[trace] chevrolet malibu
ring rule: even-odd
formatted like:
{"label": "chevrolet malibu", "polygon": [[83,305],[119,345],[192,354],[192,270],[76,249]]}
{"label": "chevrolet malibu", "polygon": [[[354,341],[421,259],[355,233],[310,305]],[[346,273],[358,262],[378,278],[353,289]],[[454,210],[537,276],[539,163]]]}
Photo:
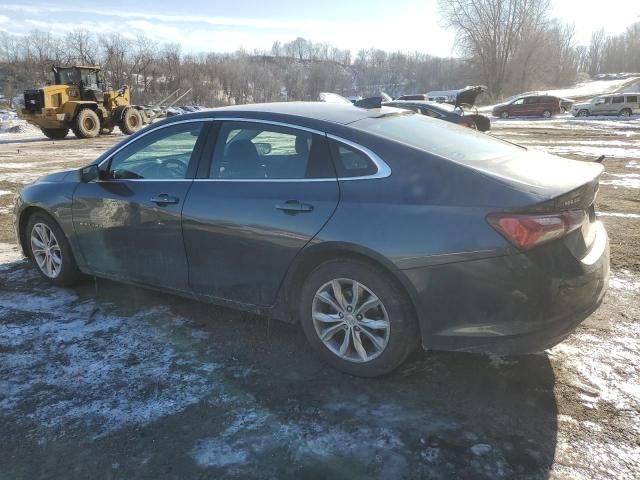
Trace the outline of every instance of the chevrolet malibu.
{"label": "chevrolet malibu", "polygon": [[352,375],[375,376],[389,372],[402,363],[419,344],[425,349],[519,353],[540,351],[561,341],[603,301],[609,270],[609,245],[606,231],[596,219],[594,205],[602,165],[573,161],[529,150],[462,127],[391,107],[364,109],[345,104],[317,103],[283,103],[222,108],[169,118],[128,137],[82,169],[51,174],[26,187],[17,198],[14,221],[22,249],[43,276],[57,286],[70,286],[86,274],[143,286],[301,324],[311,346],[330,364]]}

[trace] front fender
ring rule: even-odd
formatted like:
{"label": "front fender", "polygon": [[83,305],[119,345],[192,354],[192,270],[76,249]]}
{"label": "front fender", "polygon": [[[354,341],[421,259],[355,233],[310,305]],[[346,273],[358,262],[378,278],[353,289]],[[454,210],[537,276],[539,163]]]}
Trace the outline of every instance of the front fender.
{"label": "front fender", "polygon": [[25,256],[29,255],[26,240],[25,229],[29,216],[36,211],[43,211],[51,216],[58,224],[65,234],[79,266],[85,263],[75,238],[73,223],[73,212],[72,208],[73,194],[78,184],[78,173],[75,171],[59,172],[43,177],[37,182],[27,186],[18,194],[14,211],[14,223],[19,244]]}

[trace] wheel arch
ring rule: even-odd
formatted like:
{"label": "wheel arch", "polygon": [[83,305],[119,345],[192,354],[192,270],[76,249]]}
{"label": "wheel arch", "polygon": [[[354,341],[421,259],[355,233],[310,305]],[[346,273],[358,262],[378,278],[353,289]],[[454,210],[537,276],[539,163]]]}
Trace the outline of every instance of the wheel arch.
{"label": "wheel arch", "polygon": [[63,109],[66,116],[69,119],[68,122],[71,123],[75,120],[77,116],[82,109],[88,108],[92,110],[97,113],[98,107],[97,102],[83,101],[77,102],[67,102]]}
{"label": "wheel arch", "polygon": [[26,227],[31,217],[36,213],[43,213],[55,221],[59,228],[63,231],[62,227],[54,215],[41,206],[35,205],[31,205],[24,207],[20,212],[17,221],[16,230],[20,247],[25,257],[29,257],[30,255],[29,246],[28,248],[29,243],[27,237]]}
{"label": "wheel arch", "polygon": [[340,258],[358,260],[373,266],[381,270],[392,278],[405,294],[409,303],[414,317],[420,327],[420,323],[416,308],[417,294],[407,277],[387,258],[375,251],[358,245],[342,242],[325,242],[306,247],[295,259],[288,271],[282,286],[279,296],[284,302],[286,319],[292,323],[300,322],[295,313],[296,307],[305,278],[316,268],[323,263]]}

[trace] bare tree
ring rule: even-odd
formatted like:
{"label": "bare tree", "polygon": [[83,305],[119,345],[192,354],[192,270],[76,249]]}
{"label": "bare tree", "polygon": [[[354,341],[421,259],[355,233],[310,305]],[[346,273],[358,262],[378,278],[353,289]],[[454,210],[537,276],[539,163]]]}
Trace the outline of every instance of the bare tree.
{"label": "bare tree", "polygon": [[508,68],[510,63],[521,44],[523,32],[535,29],[546,21],[550,0],[439,0],[439,9],[445,25],[455,30],[458,38],[457,48],[480,68],[484,80],[493,96],[498,97],[502,94],[503,88],[509,72]]}

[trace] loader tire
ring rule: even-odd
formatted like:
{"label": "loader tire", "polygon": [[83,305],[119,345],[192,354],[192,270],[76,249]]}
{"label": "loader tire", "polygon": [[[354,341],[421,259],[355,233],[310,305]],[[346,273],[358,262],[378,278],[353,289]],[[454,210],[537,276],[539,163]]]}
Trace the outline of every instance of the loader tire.
{"label": "loader tire", "polygon": [[43,128],[41,129],[44,135],[48,138],[54,140],[60,140],[64,139],[68,135],[69,129],[65,127],[66,128]]}
{"label": "loader tire", "polygon": [[96,137],[100,134],[101,126],[98,115],[92,110],[88,108],[83,108],[77,115],[73,123],[72,129],[77,138],[92,138]]}
{"label": "loader tire", "polygon": [[127,108],[123,113],[121,120],[120,119],[119,127],[122,133],[129,135],[134,133],[139,130],[142,126],[142,118],[140,114],[137,109],[133,108]]}

